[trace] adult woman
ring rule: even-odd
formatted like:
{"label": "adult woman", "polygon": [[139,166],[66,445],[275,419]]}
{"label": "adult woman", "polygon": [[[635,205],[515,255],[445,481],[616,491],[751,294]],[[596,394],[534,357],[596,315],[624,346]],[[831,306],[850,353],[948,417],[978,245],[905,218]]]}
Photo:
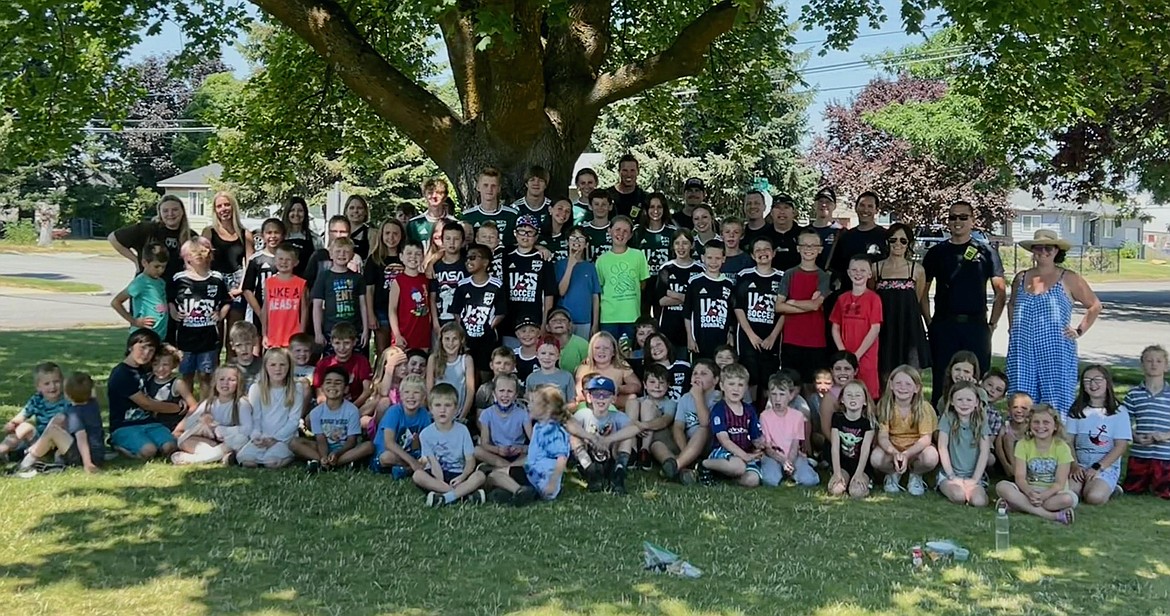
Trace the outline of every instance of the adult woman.
{"label": "adult woman", "polygon": [[551,254],[551,260],[555,262],[569,257],[569,236],[574,227],[573,218],[573,206],[569,199],[561,197],[554,201],[550,208],[548,216],[543,218],[540,234],[540,242]]}
{"label": "adult woman", "polygon": [[625,358],[621,353],[617,341],[612,334],[602,331],[594,334],[589,341],[588,353],[576,371],[577,391],[579,399],[584,399],[584,385],[586,376],[595,373],[611,378],[618,388],[613,405],[624,409],[627,401],[641,393],[642,384]]}
{"label": "adult woman", "polygon": [[882,302],[883,322],[879,337],[879,373],[881,382],[885,382],[885,377],[897,366],[907,364],[921,370],[929,366],[929,347],[926,336],[924,316],[928,314],[929,305],[925,297],[926,286],[924,270],[906,257],[914,243],[914,236],[910,227],[902,223],[895,223],[889,227],[887,238],[890,256],[876,264],[876,282],[875,289]]}
{"label": "adult woman", "polygon": [[[1019,242],[1019,246],[1032,252],[1034,267],[1017,274],[1012,283],[1009,304],[1009,345],[1007,357],[1007,372],[1012,390],[1029,394],[1036,403],[1048,403],[1066,417],[1077,393],[1078,369],[1076,341],[1092,327],[1101,310],[1101,303],[1087,283],[1080,275],[1059,266],[1065,259],[1070,244],[1048,228],[1035,231],[1034,239]],[[1074,301],[1087,311],[1080,323],[1074,329],[1070,324]]]}
{"label": "adult woman", "polygon": [[281,219],[286,229],[286,236],[285,241],[294,245],[298,251],[298,262],[294,269],[295,274],[302,277],[314,252],[322,247],[321,238],[312,231],[310,225],[310,218],[307,203],[302,197],[293,196],[282,211]]}
{"label": "adult woman", "polygon": [[365,299],[369,313],[374,316],[376,321],[375,340],[379,354],[390,346],[389,296],[391,284],[395,277],[405,269],[399,257],[399,252],[406,233],[404,226],[395,218],[391,218],[382,223],[378,233],[371,236],[370,257],[364,263],[363,274],[367,287]]}
{"label": "adult woman", "polygon": [[[211,269],[222,276],[232,298],[231,308],[221,334],[226,337],[232,326],[244,317],[246,306],[242,293],[242,287],[244,266],[253,255],[254,245],[252,232],[243,228],[238,203],[231,193],[221,190],[213,197],[213,214],[212,225],[203,230],[202,235],[210,240],[213,249],[211,265]],[[226,345],[229,361],[235,356],[230,345]]]}
{"label": "adult woman", "polygon": [[693,226],[694,230],[694,248],[696,255],[701,254],[702,247],[708,242],[717,237],[718,233],[715,227],[714,216],[713,210],[707,204],[699,204],[694,207],[692,215]]}
{"label": "adult woman", "polygon": [[347,200],[343,209],[344,215],[349,219],[351,227],[349,238],[354,242],[355,254],[364,261],[369,256],[370,245],[368,221],[369,217],[369,205],[363,197],[356,195],[352,195]]}
{"label": "adult woman", "polygon": [[180,247],[189,240],[192,235],[184,205],[176,195],[164,195],[158,203],[156,215],[153,219],[121,228],[109,234],[108,240],[113,248],[121,255],[135,264],[136,271],[140,272],[142,268],[139,256],[144,247],[153,241],[166,245],[169,257],[163,276],[168,287],[172,284],[174,274],[183,269],[184,265],[180,255]]}

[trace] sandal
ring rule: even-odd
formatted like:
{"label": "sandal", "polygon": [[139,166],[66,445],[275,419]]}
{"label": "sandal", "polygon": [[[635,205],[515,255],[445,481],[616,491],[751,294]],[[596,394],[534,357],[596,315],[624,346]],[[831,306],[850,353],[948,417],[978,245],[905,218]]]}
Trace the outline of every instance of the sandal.
{"label": "sandal", "polygon": [[1070,508],[1059,512],[1056,518],[1056,521],[1064,525],[1072,525],[1075,519],[1075,515],[1074,510]]}

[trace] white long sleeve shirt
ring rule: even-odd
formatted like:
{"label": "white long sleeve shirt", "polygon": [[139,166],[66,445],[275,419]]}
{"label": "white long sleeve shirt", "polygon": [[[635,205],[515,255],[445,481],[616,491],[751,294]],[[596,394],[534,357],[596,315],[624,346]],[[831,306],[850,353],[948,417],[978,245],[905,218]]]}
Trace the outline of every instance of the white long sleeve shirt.
{"label": "white long sleeve shirt", "polygon": [[291,407],[285,404],[285,387],[270,388],[268,404],[264,404],[260,394],[260,383],[252,385],[249,390],[248,399],[250,403],[250,409],[241,408],[240,419],[240,430],[251,439],[271,437],[281,442],[287,442],[295,436],[302,414],[305,392],[302,384],[296,382],[296,389]]}

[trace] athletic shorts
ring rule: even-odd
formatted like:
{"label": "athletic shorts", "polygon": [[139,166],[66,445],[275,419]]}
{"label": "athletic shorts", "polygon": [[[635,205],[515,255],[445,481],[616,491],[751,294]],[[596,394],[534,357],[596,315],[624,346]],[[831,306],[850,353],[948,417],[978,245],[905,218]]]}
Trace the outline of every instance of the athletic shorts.
{"label": "athletic shorts", "polygon": [[1149,491],[1162,498],[1170,500],[1170,461],[1136,457],[1129,457],[1127,467],[1126,478],[1122,487],[1127,494],[1142,494]]}
{"label": "athletic shorts", "polygon": [[[708,457],[709,459],[722,460],[729,460],[735,457],[731,452],[722,447],[716,447]],[[746,464],[747,472],[755,473],[762,482],[763,476],[759,460],[757,460]]]}
{"label": "athletic shorts", "polygon": [[126,426],[117,429],[111,434],[110,441],[114,447],[136,454],[148,445],[154,445],[158,450],[169,444],[175,444],[176,440],[169,429],[159,423],[151,423],[142,425]]}
{"label": "athletic shorts", "polygon": [[215,372],[219,362],[219,350],[208,351],[195,353],[191,352],[184,352],[179,367],[180,374],[190,374],[194,373],[205,374],[211,374]]}

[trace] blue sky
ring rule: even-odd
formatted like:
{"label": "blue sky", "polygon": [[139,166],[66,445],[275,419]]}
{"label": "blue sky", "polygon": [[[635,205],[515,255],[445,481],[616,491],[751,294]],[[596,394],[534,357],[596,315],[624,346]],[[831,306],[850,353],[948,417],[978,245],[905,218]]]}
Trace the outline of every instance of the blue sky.
{"label": "blue sky", "polygon": [[[798,32],[796,36],[798,41],[793,50],[812,52],[805,68],[832,66],[860,60],[888,49],[896,49],[922,40],[921,36],[912,37],[904,33],[899,14],[900,2],[895,0],[881,0],[889,19],[877,28],[861,27],[859,37],[847,51],[831,51],[823,56],[816,55],[822,48],[826,33],[820,28]],[[832,101],[846,101],[877,75],[877,71],[867,67],[835,70],[805,77],[811,89],[817,91],[808,113],[810,131],[818,133],[824,129],[823,111]],[[176,53],[185,43],[181,30],[169,24],[156,36],[147,38],[132,50],[131,59],[136,60],[151,54]],[[224,46],[224,61],[241,76],[246,75],[247,63],[234,46]]]}

